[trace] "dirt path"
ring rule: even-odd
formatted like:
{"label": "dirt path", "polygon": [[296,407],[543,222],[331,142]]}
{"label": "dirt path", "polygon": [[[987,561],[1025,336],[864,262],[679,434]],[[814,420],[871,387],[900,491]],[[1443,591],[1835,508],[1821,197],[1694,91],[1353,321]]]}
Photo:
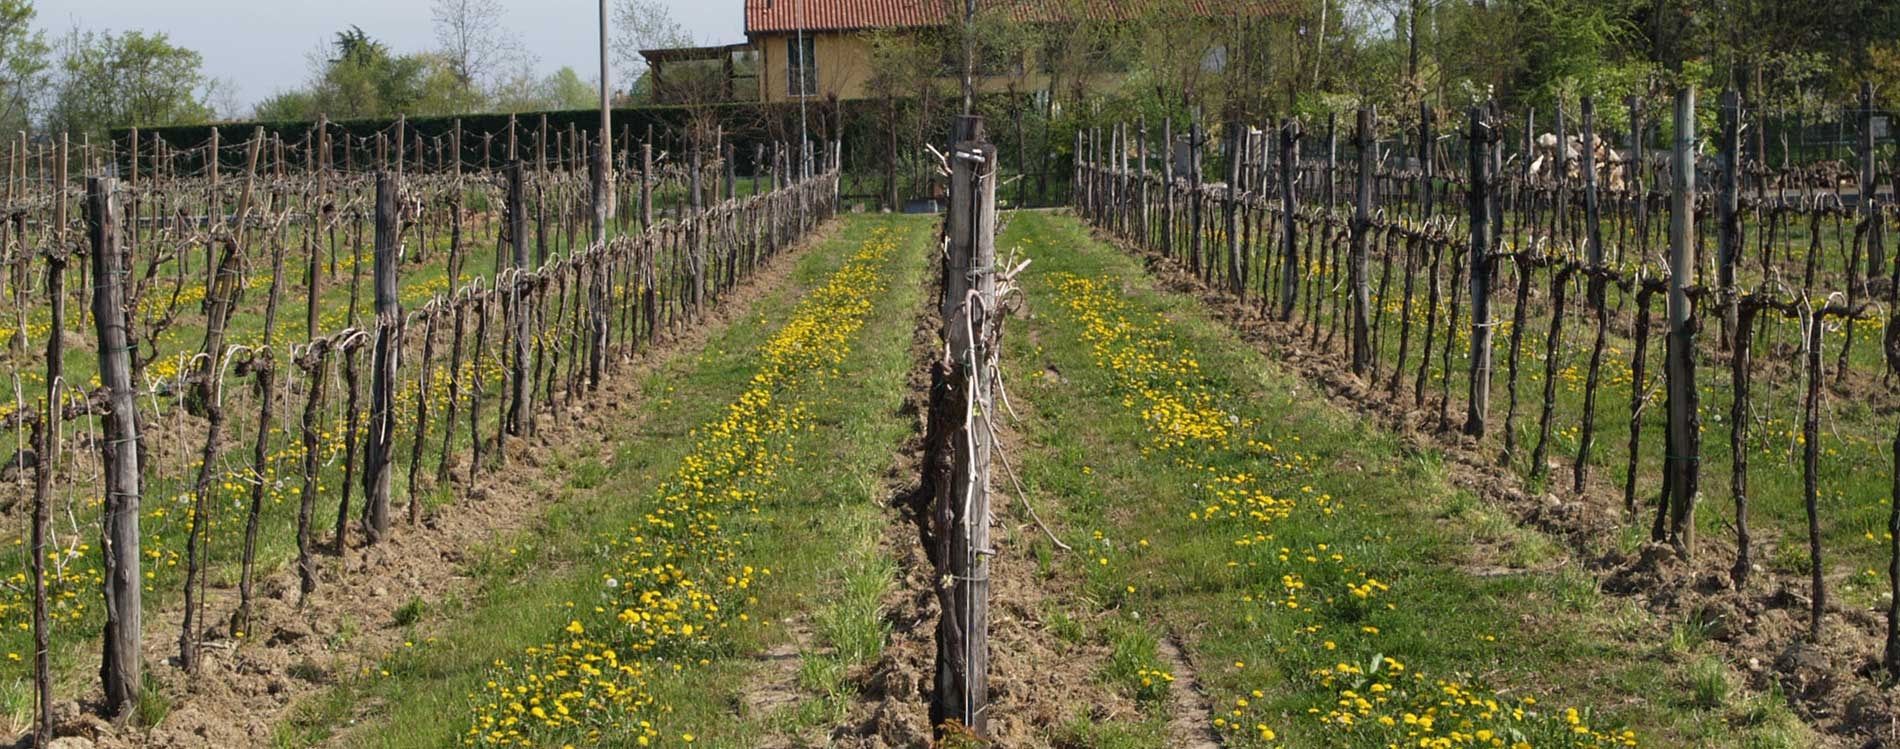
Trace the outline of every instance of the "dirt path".
{"label": "dirt path", "polygon": [[1194,666],[1187,655],[1187,650],[1178,640],[1178,636],[1172,635],[1159,639],[1156,652],[1175,679],[1170,701],[1170,715],[1167,731],[1171,746],[1181,749],[1217,749],[1221,746],[1217,735],[1212,728],[1212,710],[1200,683]]}
{"label": "dirt path", "polygon": [[[335,554],[321,555],[319,588],[299,610],[294,564],[284,564],[258,581],[253,630],[239,648],[225,625],[238,597],[234,586],[209,590],[203,662],[196,677],[175,668],[181,611],[175,606],[146,619],[144,650],[149,673],[172,706],[165,718],[146,733],[122,732],[80,711],[78,703],[62,704],[61,734],[91,737],[110,747],[227,747],[268,745],[278,722],[298,699],[327,689],[341,673],[363,673],[388,654],[408,645],[393,612],[413,601],[431,612],[470,593],[473,579],[462,571],[468,552],[484,543],[532,526],[548,507],[548,498],[566,477],[543,469],[553,455],[612,451],[615,435],[637,430],[649,414],[640,387],[645,377],[683,353],[699,350],[712,336],[745,317],[755,301],[786,284],[804,249],[825,241],[836,229],[836,224],[820,229],[797,248],[780,253],[714,307],[704,320],[635,355],[583,404],[565,405],[567,419],[543,413],[535,435],[506,443],[507,467],[483,474],[453,505],[435,508],[424,517],[420,530],[400,525],[387,543],[369,549],[354,543],[340,568]],[[320,549],[334,542],[319,538]]]}

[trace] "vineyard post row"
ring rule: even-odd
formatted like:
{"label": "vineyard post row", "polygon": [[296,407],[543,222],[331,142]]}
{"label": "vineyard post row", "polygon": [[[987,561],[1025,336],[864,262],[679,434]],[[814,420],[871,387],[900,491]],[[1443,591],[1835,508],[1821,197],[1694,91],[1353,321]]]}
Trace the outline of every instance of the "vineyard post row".
{"label": "vineyard post row", "polygon": [[[200,664],[212,539],[205,528],[214,492],[232,479],[249,485],[240,597],[229,624],[234,639],[250,629],[253,569],[278,397],[303,396],[300,438],[283,428],[284,450],[301,448],[296,564],[304,598],[316,590],[314,510],[323,465],[319,443],[333,363],[340,358],[348,393],[346,443],[335,543],[339,556],[347,549],[350,491],[358,480],[365,498],[358,523],[370,545],[390,534],[390,494],[401,444],[408,444],[408,520],[419,523],[418,473],[428,444],[441,444],[438,480],[445,480],[464,404],[471,463],[462,478],[471,487],[492,444],[491,462],[505,461],[504,436],[533,433],[535,413],[564,414],[614,367],[667,331],[689,326],[769,258],[798,242],[837,211],[839,144],[823,149],[774,147],[769,188],[738,198],[729,159],[704,166],[694,148],[691,172],[656,169],[651,139],[641,147],[639,231],[609,235],[611,178],[571,128],[566,147],[574,162],[587,164],[592,227],[585,245],[556,257],[546,251],[547,203],[527,196],[577,194],[575,180],[547,170],[544,155],[530,180],[510,126],[507,163],[501,172],[464,175],[460,158],[432,176],[420,159],[407,163],[401,119],[390,141],[379,138],[375,174],[367,183],[329,165],[328,134],[319,126],[306,141],[301,179],[283,141],[257,133],[244,144],[246,167],[233,210],[227,212],[216,131],[199,151],[204,170],[196,176],[167,174],[175,153],[155,143],[145,184],[139,184],[136,145],[124,180],[92,175],[83,182],[85,240],[69,242],[67,143],[57,146],[50,186],[26,179],[23,158],[9,167],[7,195],[16,209],[9,245],[16,302],[24,303],[28,211],[36,213],[51,321],[47,335],[46,402],[7,414],[11,426],[31,429],[36,453],[31,554],[35,737],[50,743],[52,692],[46,541],[61,450],[86,449],[61,444],[61,422],[98,416],[105,428],[96,445],[102,468],[91,477],[65,476],[75,491],[104,497],[100,518],[105,622],[101,673],[107,714],[124,717],[137,704],[142,683],[142,570],[141,499],[156,470],[143,431],[163,423],[188,435],[193,418],[202,420],[205,436],[191,489],[178,665],[191,672]],[[497,274],[430,296],[418,311],[403,311],[398,274],[406,253],[426,251],[434,216],[420,207],[438,202],[451,206],[450,279],[462,278],[464,192],[481,187],[483,176],[499,176],[506,192],[497,229]],[[334,265],[337,226],[353,215],[349,192],[373,184],[373,317],[365,330],[352,312],[344,329],[318,336],[318,233],[329,230]],[[140,311],[155,283],[174,281],[183,288],[194,243],[205,247],[203,344],[169,383],[141,373],[156,354],[138,355],[140,340],[153,345],[178,312],[177,290],[162,316]],[[308,261],[308,337],[289,346],[287,359],[301,376],[275,387],[273,340],[289,225],[302,225]],[[67,263],[81,255],[90,257],[90,297],[100,384],[86,393],[63,373]],[[254,244],[271,246],[261,344],[238,345],[228,339]],[[253,466],[227,466],[227,421],[240,428],[249,421],[225,403],[252,390],[257,420],[231,433],[255,435]],[[439,361],[437,331],[452,327],[446,418],[431,418]],[[171,194],[200,194],[206,218],[181,224],[163,213],[187,214],[182,200],[142,216],[138,205]],[[671,216],[654,221],[655,188],[672,180],[691,193]],[[355,360],[365,346],[371,351],[367,411],[362,411]],[[484,432],[481,401],[485,389],[503,394],[492,435]],[[159,400],[183,389],[186,414],[160,411]],[[532,218],[543,250],[537,266],[527,253]],[[493,385],[482,369],[489,356],[503,361]],[[503,339],[491,349],[486,339],[492,313]],[[237,388],[226,380],[253,376],[256,388]],[[159,278],[159,266],[178,265],[176,279]],[[360,415],[368,432],[360,448],[355,443]],[[118,171],[82,157],[89,170]],[[469,317],[475,318],[473,342],[463,334]],[[538,151],[555,135],[542,128]],[[512,249],[504,268],[498,248]]]}
{"label": "vineyard post row", "polygon": [[[1503,464],[1515,458],[1521,354],[1533,311],[1546,317],[1542,405],[1528,473],[1546,476],[1563,351],[1566,295],[1580,281],[1593,328],[1571,488],[1586,489],[1608,334],[1633,338],[1624,500],[1628,518],[1635,521],[1643,423],[1649,400],[1644,375],[1653,298],[1664,296],[1666,433],[1651,537],[1687,559],[1699,549],[1694,533],[1703,455],[1697,363],[1712,360],[1728,365],[1734,586],[1745,587],[1752,569],[1747,465],[1753,352],[1775,318],[1799,327],[1803,477],[1810,581],[1808,637],[1819,639],[1827,606],[1818,497],[1824,329],[1844,329],[1835,376],[1887,380],[1900,366],[1895,320],[1900,264],[1888,267],[1885,242],[1894,204],[1880,200],[1871,90],[1863,87],[1858,164],[1851,170],[1836,162],[1770,170],[1759,142],[1752,160],[1739,136],[1748,112],[1733,90],[1719,97],[1714,159],[1698,158],[1695,90],[1676,92],[1669,148],[1659,157],[1646,155],[1642,101],[1629,101],[1632,132],[1622,153],[1595,132],[1595,102],[1584,96],[1577,141],[1560,123],[1553,150],[1525,112],[1517,169],[1507,169],[1503,116],[1494,103],[1471,107],[1462,140],[1468,154],[1462,174],[1437,172],[1443,151],[1429,106],[1407,125],[1420,158],[1379,144],[1375,112],[1359,109],[1354,136],[1357,166],[1336,164],[1337,134],[1329,119],[1321,158],[1300,158],[1304,129],[1297,118],[1281,121],[1275,152],[1267,132],[1234,122],[1224,128],[1225,183],[1200,180],[1207,138],[1196,122],[1178,139],[1172,118],[1163,123],[1158,175],[1150,171],[1150,133],[1146,121],[1076,135],[1075,208],[1086,221],[1197,276],[1208,288],[1288,324],[1300,320],[1293,337],[1327,352],[1343,336],[1342,366],[1397,402],[1408,366],[1417,366],[1411,401],[1422,408],[1436,373],[1438,431],[1484,438],[1490,407],[1492,369],[1498,270],[1510,269],[1517,280],[1509,328]],[[1887,666],[1900,671],[1900,540],[1888,542]],[[1855,323],[1885,325],[1886,341],[1870,372],[1854,370]],[[1467,357],[1464,423],[1451,421],[1453,354]],[[1896,469],[1888,523],[1890,537],[1900,539],[1900,467]],[[1352,184],[1352,206],[1342,211],[1331,196],[1342,180]],[[1712,341],[1698,340],[1704,317],[1720,326]],[[1463,292],[1469,292],[1468,329],[1457,328]],[[1549,287],[1543,300],[1529,293],[1539,273]],[[1831,218],[1838,247],[1824,247],[1824,227]],[[1704,250],[1712,232],[1716,251],[1712,270]],[[1427,283],[1429,293],[1415,300],[1414,279]],[[1422,352],[1414,354],[1414,327],[1422,327]],[[1374,258],[1383,266],[1376,282],[1368,265]]]}

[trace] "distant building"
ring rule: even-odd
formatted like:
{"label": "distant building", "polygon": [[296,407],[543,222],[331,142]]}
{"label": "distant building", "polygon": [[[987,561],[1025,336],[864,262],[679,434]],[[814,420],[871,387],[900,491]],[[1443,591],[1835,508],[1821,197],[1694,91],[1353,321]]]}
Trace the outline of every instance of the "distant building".
{"label": "distant building", "polygon": [[[652,99],[659,103],[683,103],[691,101],[748,101],[781,102],[834,97],[843,100],[867,98],[873,67],[871,32],[890,30],[928,31],[959,23],[963,0],[736,0],[745,4],[745,44],[642,51],[650,66]],[[1025,23],[1110,22],[1131,17],[1146,8],[1159,7],[1209,17],[1276,14],[1287,6],[1280,0],[978,0],[981,8],[1007,7]],[[1015,60],[986,60],[980,63],[977,86],[981,92],[1003,91],[1013,83],[1018,92],[1037,92],[1049,86],[1049,76],[1042,61],[1034,53]],[[958,76],[957,60],[944,60],[944,79],[953,80]]]}

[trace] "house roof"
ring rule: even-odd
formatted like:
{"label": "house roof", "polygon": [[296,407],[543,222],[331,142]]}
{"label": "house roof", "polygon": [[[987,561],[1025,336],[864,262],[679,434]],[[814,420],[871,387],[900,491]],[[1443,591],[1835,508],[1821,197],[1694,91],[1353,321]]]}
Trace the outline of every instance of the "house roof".
{"label": "house roof", "polygon": [[[746,34],[804,31],[837,31],[885,28],[912,28],[947,25],[963,7],[961,0],[744,0]],[[1023,21],[1114,20],[1136,17],[1155,2],[1202,16],[1225,16],[1237,14],[1280,15],[1292,10],[1287,0],[977,0],[980,8],[1007,8]]]}

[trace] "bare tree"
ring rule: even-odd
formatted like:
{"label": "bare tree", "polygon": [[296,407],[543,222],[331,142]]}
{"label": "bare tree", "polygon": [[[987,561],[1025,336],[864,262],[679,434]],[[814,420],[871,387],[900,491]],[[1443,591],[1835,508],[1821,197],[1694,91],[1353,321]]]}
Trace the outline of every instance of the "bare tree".
{"label": "bare tree", "polygon": [[639,51],[646,49],[692,46],[695,42],[690,33],[671,16],[666,6],[658,0],[618,0],[613,10],[613,26],[615,30],[611,44],[615,71],[631,88],[645,71],[646,63]]}
{"label": "bare tree", "polygon": [[475,94],[476,87],[525,56],[517,39],[508,33],[503,24],[504,9],[498,0],[434,0],[432,10],[437,40],[462,88],[464,96]]}

